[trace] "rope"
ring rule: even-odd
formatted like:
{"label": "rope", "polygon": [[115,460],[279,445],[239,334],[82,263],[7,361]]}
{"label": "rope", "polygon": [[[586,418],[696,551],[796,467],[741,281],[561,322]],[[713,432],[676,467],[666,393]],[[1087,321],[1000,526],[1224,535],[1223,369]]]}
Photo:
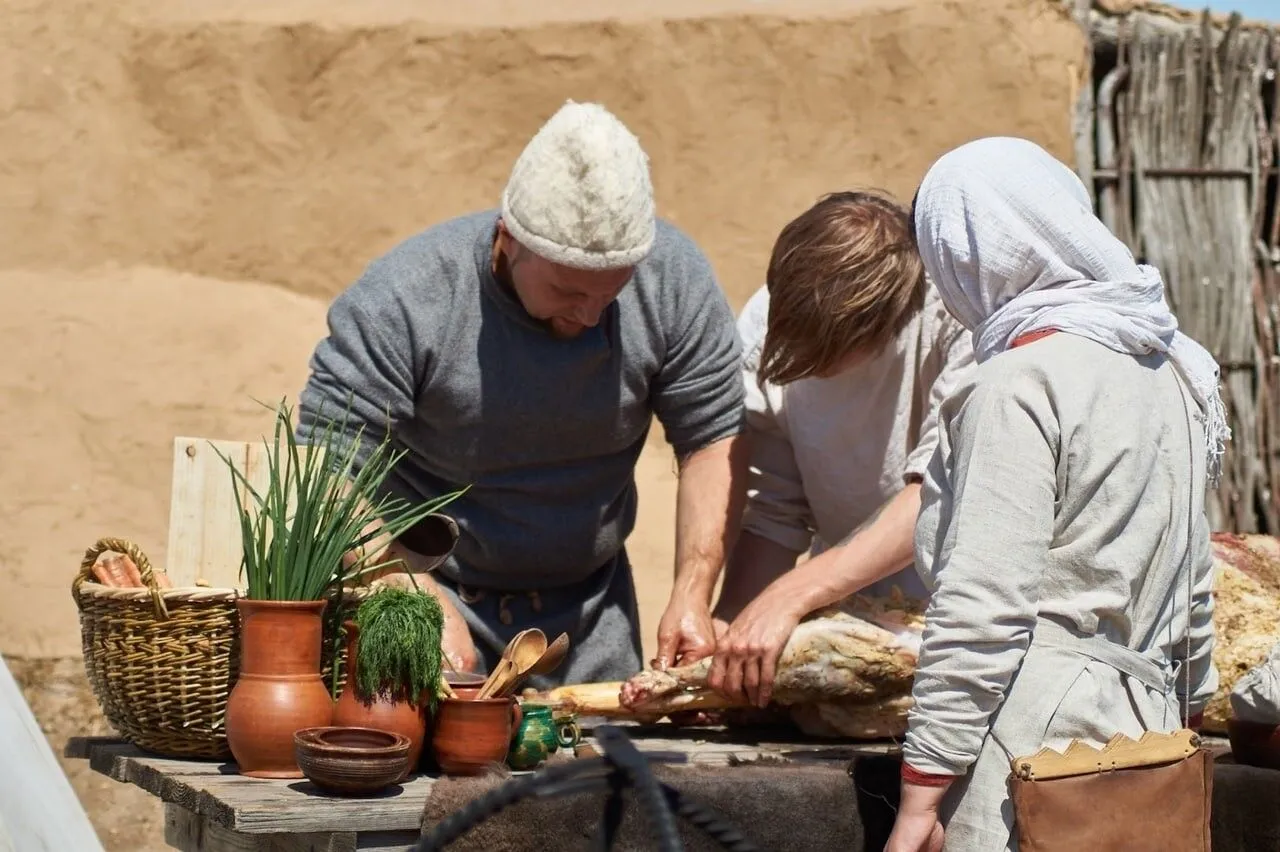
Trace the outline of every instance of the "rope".
{"label": "rope", "polygon": [[688,799],[678,790],[664,783],[661,786],[669,808],[713,839],[730,852],[761,852],[758,846],[749,840],[731,823],[710,808]]}
{"label": "rope", "polygon": [[603,726],[595,732],[605,755],[546,767],[530,776],[513,779],[474,800],[439,823],[419,840],[414,852],[433,852],[441,850],[473,828],[506,808],[532,796],[547,797],[574,795],[586,792],[609,793],[599,838],[603,849],[610,850],[622,815],[621,791],[629,787],[637,789],[640,802],[655,827],[661,852],[679,852],[682,848],[675,824],[675,815],[679,815],[730,852],[761,852],[740,831],[715,811],[689,799],[669,785],[657,781],[650,768],[650,763],[683,763],[687,757],[677,753],[641,754],[622,730],[613,726]]}

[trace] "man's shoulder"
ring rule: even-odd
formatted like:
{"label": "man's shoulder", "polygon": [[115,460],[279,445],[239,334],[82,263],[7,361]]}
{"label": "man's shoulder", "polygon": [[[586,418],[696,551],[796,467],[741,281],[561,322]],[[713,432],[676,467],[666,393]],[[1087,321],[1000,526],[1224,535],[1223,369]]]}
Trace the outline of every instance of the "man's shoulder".
{"label": "man's shoulder", "polygon": [[654,247],[649,257],[660,260],[671,257],[690,256],[705,259],[706,255],[691,235],[670,220],[659,217],[655,221],[655,232]]}
{"label": "man's shoulder", "polygon": [[368,263],[358,279],[347,291],[347,298],[383,302],[409,298],[416,302],[439,297],[450,298],[457,287],[476,277],[477,245],[486,233],[492,233],[497,221],[497,210],[490,210],[458,216],[432,225],[403,239]]}
{"label": "man's shoulder", "polygon": [[672,278],[684,280],[693,286],[716,284],[715,276],[708,256],[691,236],[672,222],[659,218],[655,224],[655,236],[652,250],[640,263],[638,271],[648,274],[639,276],[650,280],[662,290],[668,289],[662,282],[669,282]]}
{"label": "man's shoulder", "polygon": [[374,265],[409,266],[421,271],[424,263],[469,264],[474,261],[477,243],[486,233],[492,234],[496,226],[498,211],[494,209],[460,215],[431,225],[403,239],[374,261]]}
{"label": "man's shoulder", "polygon": [[635,294],[642,301],[656,306],[666,322],[673,322],[682,327],[696,315],[705,318],[708,310],[718,319],[732,325],[732,313],[725,295],[709,259],[692,237],[672,223],[658,219],[653,249],[637,268],[633,281]]}

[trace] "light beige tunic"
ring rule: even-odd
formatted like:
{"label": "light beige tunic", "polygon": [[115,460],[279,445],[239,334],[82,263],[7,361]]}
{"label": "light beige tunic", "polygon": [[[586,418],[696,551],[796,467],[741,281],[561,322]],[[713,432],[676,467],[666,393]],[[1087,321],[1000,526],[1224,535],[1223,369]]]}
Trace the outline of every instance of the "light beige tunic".
{"label": "light beige tunic", "polygon": [[[1146,729],[1169,731],[1181,726],[1178,702],[1190,683],[1191,713],[1198,712],[1213,694],[1218,678],[1210,657],[1213,639],[1209,529],[1204,511],[1205,443],[1200,411],[1179,381],[1171,363],[1157,357],[1134,359],[1082,338],[1060,333],[992,357],[941,407],[939,449],[927,470],[916,538],[917,566],[932,588],[903,759],[921,772],[969,774],[950,789],[942,811],[948,852],[1016,849],[1007,786],[1010,757],[1030,754],[1044,745],[1061,749],[1075,736],[1099,747],[1118,732],[1137,737]],[[1168,661],[1187,657],[1188,600],[1191,599],[1191,663],[1178,672]]]}
{"label": "light beige tunic", "polygon": [[[751,457],[743,528],[798,554],[808,550],[814,555],[845,541],[874,516],[875,512],[904,487],[906,476],[921,476],[937,444],[937,408],[974,366],[969,332],[947,312],[933,287],[927,288],[924,308],[882,352],[831,377],[805,379],[780,387],[771,383],[760,386],[757,373],[767,325],[768,291],[762,287],[746,304],[737,323],[743,347],[747,421]],[[895,584],[905,594],[924,598],[926,589],[911,566],[866,588],[865,593],[885,596]]]}

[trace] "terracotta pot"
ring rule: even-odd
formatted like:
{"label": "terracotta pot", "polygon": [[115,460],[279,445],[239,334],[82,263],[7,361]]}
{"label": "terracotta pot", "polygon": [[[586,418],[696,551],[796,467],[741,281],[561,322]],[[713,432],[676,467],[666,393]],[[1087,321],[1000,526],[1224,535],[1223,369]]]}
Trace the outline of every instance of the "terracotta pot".
{"label": "terracotta pot", "polygon": [[441,770],[448,775],[480,775],[491,765],[504,763],[515,730],[521,719],[521,710],[514,697],[479,699],[461,697],[462,689],[459,698],[442,698],[438,705],[432,735],[432,751]]}
{"label": "terracotta pot", "polygon": [[241,668],[238,681],[227,699],[226,732],[229,747],[242,775],[251,777],[296,779],[304,777],[294,755],[294,733],[299,729],[330,726],[334,704],[320,675],[323,601],[266,601],[239,599],[237,605],[241,620]]}
{"label": "terracotta pot", "polygon": [[332,725],[355,728],[370,728],[403,735],[410,740],[409,758],[405,776],[413,772],[418,766],[426,736],[429,696],[424,694],[416,706],[404,700],[392,700],[377,696],[368,704],[356,694],[355,687],[358,664],[358,626],[353,620],[343,623],[347,633],[346,682],[334,709]]}

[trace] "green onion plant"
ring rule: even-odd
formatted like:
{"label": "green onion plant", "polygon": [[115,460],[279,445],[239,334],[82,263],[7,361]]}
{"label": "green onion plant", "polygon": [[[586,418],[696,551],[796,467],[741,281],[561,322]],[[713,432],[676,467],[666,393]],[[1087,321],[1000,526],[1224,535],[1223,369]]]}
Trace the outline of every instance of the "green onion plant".
{"label": "green onion plant", "polygon": [[363,464],[356,468],[365,426],[348,435],[332,419],[317,417],[324,427],[312,431],[311,440],[302,444],[294,433],[291,410],[283,399],[277,407],[273,444],[266,445],[268,474],[264,491],[257,490],[230,458],[213,447],[229,468],[238,502],[243,549],[241,572],[249,599],[281,601],[311,601],[325,599],[331,589],[386,567],[389,563],[368,564],[376,554],[364,552],[364,546],[383,535],[392,540],[465,493],[467,488],[418,504],[379,493],[383,482],[406,452],[392,452],[390,434],[370,450]]}

